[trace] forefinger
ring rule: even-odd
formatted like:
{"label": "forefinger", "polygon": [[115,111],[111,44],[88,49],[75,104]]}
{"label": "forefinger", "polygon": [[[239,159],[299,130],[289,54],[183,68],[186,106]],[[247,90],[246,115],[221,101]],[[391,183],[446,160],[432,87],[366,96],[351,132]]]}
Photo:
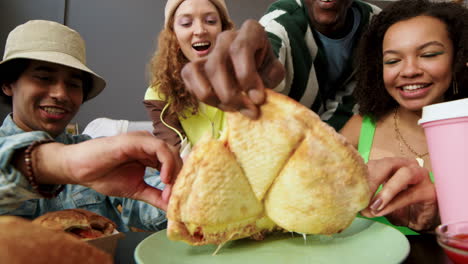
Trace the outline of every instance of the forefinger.
{"label": "forefinger", "polygon": [[398,169],[405,166],[417,164],[416,161],[411,160],[403,158],[397,158],[391,157],[393,158],[384,158],[376,160],[370,160],[367,164],[369,173],[368,180],[369,186],[371,193],[375,193],[380,185],[386,182],[389,178],[393,176]]}
{"label": "forefinger", "polygon": [[[371,209],[376,212],[381,210],[396,197],[403,193],[409,188],[423,181],[425,177],[428,177],[428,173],[426,169],[422,168],[417,165],[411,164],[411,165],[402,167],[397,170],[394,174],[383,186],[382,190],[375,196],[371,205]],[[373,203],[378,200],[382,201],[378,205]]]}
{"label": "forefinger", "polygon": [[201,59],[192,62],[185,65],[182,70],[181,75],[184,81],[185,87],[188,91],[192,93],[197,99],[207,104],[215,107],[219,107],[220,100],[219,100],[217,95],[213,89],[211,84],[207,76],[205,71],[205,67],[206,59]]}
{"label": "forefinger", "polygon": [[236,73],[239,69],[238,66],[233,64],[233,59],[234,59],[241,54],[231,54],[232,43],[237,41],[238,33],[233,31],[225,31],[218,35],[216,45],[214,49],[209,56],[209,58],[205,65],[205,70],[214,91],[220,101],[220,108],[229,111],[240,111],[255,119],[258,115],[257,107],[253,103],[248,96],[240,83]]}

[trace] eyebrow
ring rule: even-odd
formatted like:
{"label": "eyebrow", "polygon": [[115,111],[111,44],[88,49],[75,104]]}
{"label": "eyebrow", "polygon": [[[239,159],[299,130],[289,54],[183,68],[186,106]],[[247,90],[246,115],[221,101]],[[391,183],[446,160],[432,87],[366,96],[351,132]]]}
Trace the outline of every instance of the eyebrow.
{"label": "eyebrow", "polygon": [[[42,72],[53,73],[58,72],[58,70],[52,67],[45,66],[43,65],[39,65],[32,70],[35,71]],[[71,78],[76,79],[83,80],[84,76],[83,73],[78,73],[72,72],[71,77]]]}
{"label": "eyebrow", "polygon": [[[425,43],[418,47],[417,50],[421,50],[429,46],[436,45],[434,46],[439,46],[445,48],[445,46],[441,43],[438,41],[431,41],[426,43]],[[383,55],[390,54],[396,54],[400,53],[394,50],[387,50],[383,52]]]}
{"label": "eyebrow", "polygon": [[[184,17],[193,17],[193,14],[191,13],[182,13],[176,16],[175,17],[175,18]],[[205,16],[203,17],[210,15],[216,15],[216,11],[209,11],[201,14],[203,15],[201,16]]]}

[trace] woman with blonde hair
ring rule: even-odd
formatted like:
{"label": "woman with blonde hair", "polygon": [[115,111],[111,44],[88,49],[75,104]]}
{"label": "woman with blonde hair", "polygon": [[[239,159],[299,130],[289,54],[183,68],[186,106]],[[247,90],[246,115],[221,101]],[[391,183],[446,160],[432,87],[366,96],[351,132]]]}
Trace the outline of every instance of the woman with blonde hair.
{"label": "woman with blonde hair", "polygon": [[212,51],[216,43],[216,39],[219,33],[233,28],[234,26],[229,16],[226,5],[224,0],[168,0],[165,9],[165,21],[164,28],[159,35],[158,48],[150,62],[151,83],[145,94],[144,104],[153,122],[153,135],[182,150],[188,148],[197,142],[201,135],[210,130],[215,134],[222,128],[224,120],[224,112],[200,102],[190,93],[186,90],[181,75],[181,71],[184,65],[190,61],[204,57]]}

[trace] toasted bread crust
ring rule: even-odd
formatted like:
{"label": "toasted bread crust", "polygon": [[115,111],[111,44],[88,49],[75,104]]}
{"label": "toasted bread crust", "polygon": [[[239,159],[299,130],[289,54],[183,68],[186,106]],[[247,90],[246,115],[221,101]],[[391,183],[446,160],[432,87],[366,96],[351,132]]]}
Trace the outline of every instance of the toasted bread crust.
{"label": "toasted bread crust", "polygon": [[62,263],[79,264],[83,263],[96,264],[101,264],[114,263],[110,255],[67,233],[62,231],[51,230],[40,225],[19,217],[11,216],[0,216],[0,246],[0,263],[10,263],[25,264],[29,263],[48,264]]}
{"label": "toasted bread crust", "polygon": [[33,222],[49,229],[55,230],[70,231],[74,229],[94,229],[98,230],[103,233],[103,236],[110,235],[115,231],[117,226],[114,222],[107,218],[87,210],[79,209],[65,209],[67,210],[56,211],[47,213],[34,219]]}
{"label": "toasted bread crust", "polygon": [[[367,181],[367,168],[363,160],[353,146],[342,136],[310,110],[287,96],[267,90],[267,101],[261,108],[261,117],[257,120],[252,120],[236,112],[227,114],[227,131],[218,139],[201,140],[193,149],[176,180],[168,210],[168,238],[175,240],[182,240],[192,245],[221,244],[229,240],[258,235],[278,229],[309,234],[331,234],[339,232],[350,225],[357,212],[366,207],[371,197]],[[250,210],[238,210],[240,203],[247,201],[243,207]],[[225,201],[226,196],[231,197],[227,203],[217,203],[212,201]],[[255,196],[253,200],[250,191]],[[202,180],[203,184],[196,184]]]}

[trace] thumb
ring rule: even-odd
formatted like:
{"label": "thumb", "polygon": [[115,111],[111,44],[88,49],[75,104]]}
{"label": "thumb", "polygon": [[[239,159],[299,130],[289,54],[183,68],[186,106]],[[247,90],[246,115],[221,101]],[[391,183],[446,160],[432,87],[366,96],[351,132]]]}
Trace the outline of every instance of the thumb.
{"label": "thumb", "polygon": [[160,190],[151,186],[147,185],[145,189],[141,192],[135,195],[134,199],[140,200],[152,205],[165,211],[167,210],[167,206],[168,204],[162,197],[164,192]]}

